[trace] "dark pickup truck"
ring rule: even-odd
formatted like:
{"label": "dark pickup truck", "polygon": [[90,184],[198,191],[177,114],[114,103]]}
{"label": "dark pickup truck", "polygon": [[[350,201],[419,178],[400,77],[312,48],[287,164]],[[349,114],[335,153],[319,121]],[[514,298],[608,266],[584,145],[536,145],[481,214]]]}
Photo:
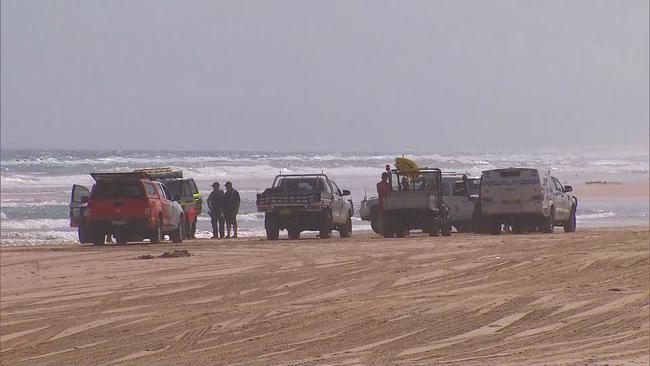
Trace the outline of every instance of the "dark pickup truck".
{"label": "dark pickup truck", "polygon": [[300,175],[278,175],[275,179],[272,187],[257,195],[257,211],[265,213],[265,227],[268,240],[278,240],[280,230],[287,229],[289,239],[298,239],[302,231],[310,230],[319,231],[320,238],[331,238],[331,230],[338,230],[341,237],[350,237],[352,232],[352,224],[351,219],[354,211],[352,201],[343,198],[351,193],[347,190],[340,191],[336,183],[323,174],[304,174]]}

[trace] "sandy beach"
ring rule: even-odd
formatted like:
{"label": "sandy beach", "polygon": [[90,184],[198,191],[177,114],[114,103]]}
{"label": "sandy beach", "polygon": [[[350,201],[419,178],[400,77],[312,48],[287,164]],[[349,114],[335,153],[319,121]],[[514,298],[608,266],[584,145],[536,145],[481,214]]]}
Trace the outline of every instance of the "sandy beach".
{"label": "sandy beach", "polygon": [[[650,260],[648,227],[620,229],[584,229],[572,234],[564,233],[496,236],[457,234],[447,238],[430,238],[417,234],[405,239],[385,240],[369,233],[348,239],[317,240],[311,234],[298,241],[281,240],[272,243],[259,239],[224,241],[198,240],[177,245],[75,246],[5,249],[1,250],[0,357],[2,365],[65,364],[175,365],[222,364],[260,365],[299,364],[598,364],[648,365],[649,353]],[[190,257],[158,258],[164,251],[187,250]]]}

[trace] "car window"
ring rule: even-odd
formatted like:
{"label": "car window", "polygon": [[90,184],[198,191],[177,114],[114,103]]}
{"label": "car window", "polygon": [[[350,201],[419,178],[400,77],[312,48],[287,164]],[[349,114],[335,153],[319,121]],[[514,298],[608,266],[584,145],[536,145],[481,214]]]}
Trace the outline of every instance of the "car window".
{"label": "car window", "polygon": [[192,179],[191,179],[188,181],[190,186],[190,193],[188,193],[192,195],[198,193],[199,193],[196,185],[194,180]]}
{"label": "car window", "polygon": [[184,196],[188,196],[193,194],[192,191],[192,189],[189,181],[183,181],[182,186],[182,193],[180,193]]}
{"label": "car window", "polygon": [[472,195],[478,195],[480,190],[480,179],[470,179],[467,181],[469,189],[469,194]]}
{"label": "car window", "polygon": [[438,183],[439,175],[434,172],[422,172],[421,174],[415,177],[413,185],[415,190],[426,191],[433,191],[438,189]]}
{"label": "car window", "polygon": [[176,180],[174,181],[169,181],[165,182],[164,186],[174,195],[181,195],[182,190],[181,181]]}
{"label": "car window", "polygon": [[102,198],[135,198],[144,196],[144,189],[139,181],[109,181],[96,184],[95,189],[95,197]]}
{"label": "car window", "polygon": [[333,193],[335,193],[339,195],[341,195],[342,194],[340,190],[334,181],[330,180],[330,181],[332,185]]}
{"label": "car window", "polygon": [[156,196],[156,192],[153,184],[151,183],[145,183],[145,187],[146,191],[149,196]]}
{"label": "car window", "polygon": [[173,200],[173,197],[165,185],[161,185],[163,189],[164,195],[165,193],[165,198],[166,198],[171,201]]}
{"label": "car window", "polygon": [[452,191],[453,181],[454,180],[448,179],[443,179],[442,194],[444,196],[450,196]]}
{"label": "car window", "polygon": [[553,182],[555,186],[555,190],[559,192],[563,192],[564,191],[562,186],[560,182],[554,177],[552,177]]}
{"label": "car window", "polygon": [[456,196],[467,196],[467,187],[465,181],[456,181],[458,182],[454,182],[454,186],[453,195]]}

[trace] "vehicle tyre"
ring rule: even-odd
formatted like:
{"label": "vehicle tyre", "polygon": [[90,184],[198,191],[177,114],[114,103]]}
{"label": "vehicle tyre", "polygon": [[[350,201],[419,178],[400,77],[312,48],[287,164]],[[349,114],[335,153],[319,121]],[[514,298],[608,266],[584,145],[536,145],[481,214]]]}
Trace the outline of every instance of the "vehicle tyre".
{"label": "vehicle tyre", "polygon": [[563,224],[564,232],[575,232],[576,230],[576,207],[572,206],[569,219],[564,222]]}
{"label": "vehicle tyre", "polygon": [[126,232],[123,229],[119,229],[115,231],[114,235],[115,237],[115,241],[117,245],[126,245],[128,240],[128,236]]}
{"label": "vehicle tyre", "polygon": [[278,240],[279,236],[279,229],[272,214],[267,213],[266,215],[265,213],[265,227],[267,240]]}
{"label": "vehicle tyre", "polygon": [[297,240],[300,238],[300,234],[301,232],[299,229],[295,228],[289,228],[287,229],[288,233],[288,238],[291,240]]}
{"label": "vehicle tyre", "polygon": [[542,232],[548,234],[553,233],[555,224],[555,216],[554,207],[551,207],[550,213],[548,217],[543,219],[542,228]]}
{"label": "vehicle tyre", "polygon": [[177,229],[172,232],[170,236],[173,243],[182,243],[185,235],[185,231],[186,225],[185,220],[183,216],[181,216],[179,220],[179,224]]}
{"label": "vehicle tyre", "polygon": [[341,227],[339,231],[341,239],[342,238],[347,238],[351,237],[352,233],[352,225],[351,214],[350,214],[347,219],[345,224]]}
{"label": "vehicle tyre", "polygon": [[331,238],[331,229],[332,217],[330,212],[325,210],[320,212],[322,213],[321,214],[319,226],[319,235],[321,239],[327,239]]}
{"label": "vehicle tyre", "polygon": [[160,244],[163,239],[164,234],[163,231],[163,222],[161,217],[159,217],[157,221],[157,225],[156,229],[152,232],[149,238],[151,244]]}
{"label": "vehicle tyre", "polygon": [[103,233],[94,232],[92,236],[94,237],[92,239],[93,245],[98,246],[104,245],[105,241],[105,237],[106,235],[102,232]]}
{"label": "vehicle tyre", "polygon": [[514,220],[511,227],[512,229],[512,233],[515,234],[523,234],[525,231],[525,226],[523,222],[520,221],[522,220]]}
{"label": "vehicle tyre", "polygon": [[380,216],[379,213],[375,212],[371,215],[371,227],[374,233],[378,234],[382,234],[382,221]]}

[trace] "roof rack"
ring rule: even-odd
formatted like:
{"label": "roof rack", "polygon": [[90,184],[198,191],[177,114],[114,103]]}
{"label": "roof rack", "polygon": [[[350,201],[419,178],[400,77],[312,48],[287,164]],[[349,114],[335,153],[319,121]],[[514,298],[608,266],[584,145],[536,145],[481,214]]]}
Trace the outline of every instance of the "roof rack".
{"label": "roof rack", "polygon": [[131,180],[148,179],[151,177],[147,173],[143,172],[115,172],[111,173],[89,173],[97,182],[101,181],[112,180]]}
{"label": "roof rack", "polygon": [[180,170],[174,170],[168,167],[156,167],[152,168],[147,168],[137,169],[132,172],[146,174],[153,179],[163,180],[168,179],[183,179],[183,172]]}

